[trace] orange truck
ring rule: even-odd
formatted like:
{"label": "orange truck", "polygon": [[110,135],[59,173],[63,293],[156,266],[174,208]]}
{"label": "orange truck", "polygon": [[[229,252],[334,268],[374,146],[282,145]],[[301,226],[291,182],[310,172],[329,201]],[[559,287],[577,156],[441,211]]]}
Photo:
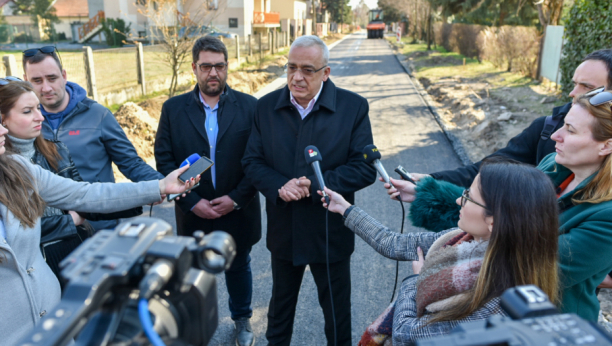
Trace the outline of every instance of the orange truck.
{"label": "orange truck", "polygon": [[369,23],[367,26],[367,39],[374,38],[384,38],[385,23],[383,21],[383,11],[379,9],[374,10],[369,10]]}

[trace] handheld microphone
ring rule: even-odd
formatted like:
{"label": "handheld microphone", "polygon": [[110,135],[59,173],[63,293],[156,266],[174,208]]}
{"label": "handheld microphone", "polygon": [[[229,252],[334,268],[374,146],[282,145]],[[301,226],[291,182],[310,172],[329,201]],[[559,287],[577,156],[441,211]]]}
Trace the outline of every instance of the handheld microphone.
{"label": "handheld microphone", "polygon": [[319,186],[319,187],[322,192],[324,197],[327,204],[329,204],[329,197],[324,190],[325,189],[325,185],[323,177],[320,166],[320,161],[322,161],[322,157],[318,149],[314,145],[310,145],[306,147],[304,152],[305,156],[306,162],[311,165],[315,173]]}
{"label": "handheld microphone", "polygon": [[[179,167],[180,168],[181,168],[189,164],[190,165],[194,164],[197,161],[202,157],[198,154],[194,153],[184,160]],[[182,193],[181,194],[171,194],[167,196],[167,201],[169,202],[174,200],[178,197],[182,195]],[[183,192],[184,193],[186,193],[199,186],[199,182],[190,189]]]}
{"label": "handheld microphone", "polygon": [[391,184],[389,176],[385,169],[380,161],[381,157],[380,153],[375,145],[371,144],[364,147],[362,152],[366,163],[371,164],[378,172],[385,182]]}

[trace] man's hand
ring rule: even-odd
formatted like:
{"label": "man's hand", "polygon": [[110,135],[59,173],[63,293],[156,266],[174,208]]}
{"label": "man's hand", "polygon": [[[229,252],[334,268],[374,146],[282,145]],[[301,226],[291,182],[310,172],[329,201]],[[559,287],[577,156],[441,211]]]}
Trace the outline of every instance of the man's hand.
{"label": "man's hand", "polygon": [[210,201],[210,205],[211,205],[213,210],[222,216],[227,214],[234,210],[234,201],[227,195],[220,197]]}
{"label": "man's hand", "polygon": [[85,219],[78,214],[78,213],[74,211],[70,211],[68,212],[72,218],[75,225],[76,226],[78,226],[82,224]]}
{"label": "man's hand", "polygon": [[294,178],[287,182],[282,188],[278,190],[280,198],[286,202],[297,201],[301,199],[306,197],[310,197],[310,188],[311,184],[310,180],[305,177],[301,177],[298,179]]}
{"label": "man's hand", "polygon": [[[325,191],[329,197],[330,202],[328,206],[325,202],[325,198],[323,197],[321,199],[324,208],[328,208],[328,210],[338,214],[343,215],[347,208],[352,205],[344,199],[343,196],[334,191],[330,190],[329,188],[325,187]],[[324,194],[318,189],[317,193],[322,196]]]}
{"label": "man's hand", "polygon": [[215,212],[209,200],[204,199],[202,199],[193,207],[192,212],[199,217],[205,219],[215,219],[220,217],[223,216],[216,211]]}
{"label": "man's hand", "polygon": [[599,288],[612,288],[612,277],[609,276],[611,275],[606,275],[605,279],[603,281],[598,287]]}
{"label": "man's hand", "polygon": [[422,251],[420,247],[417,247],[417,252],[419,259],[418,261],[414,261],[412,262],[413,272],[415,274],[420,274],[420,272],[424,263],[424,256]]}
{"label": "man's hand", "polygon": [[[384,186],[387,190],[387,192],[390,196],[390,198],[396,200],[397,196],[401,195],[402,201],[410,203],[416,199],[416,191],[415,189],[416,185],[408,181],[402,180],[397,180],[390,177],[390,181],[393,185],[385,183]],[[411,174],[416,183],[417,182],[424,178],[430,176],[426,174],[412,173]],[[382,178],[379,178],[380,181],[383,181]]]}

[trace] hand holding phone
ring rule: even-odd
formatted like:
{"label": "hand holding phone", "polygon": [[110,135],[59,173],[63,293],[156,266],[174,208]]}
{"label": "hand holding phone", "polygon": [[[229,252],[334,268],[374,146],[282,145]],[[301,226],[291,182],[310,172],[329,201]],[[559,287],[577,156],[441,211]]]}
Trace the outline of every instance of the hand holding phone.
{"label": "hand holding phone", "polygon": [[[202,157],[191,165],[185,172],[180,175],[178,179],[183,183],[197,176],[203,174],[207,170],[214,165],[213,161],[206,157]],[[174,200],[183,194],[168,194],[167,199],[169,202]],[[188,190],[183,193],[186,193],[199,186],[199,182]]]}

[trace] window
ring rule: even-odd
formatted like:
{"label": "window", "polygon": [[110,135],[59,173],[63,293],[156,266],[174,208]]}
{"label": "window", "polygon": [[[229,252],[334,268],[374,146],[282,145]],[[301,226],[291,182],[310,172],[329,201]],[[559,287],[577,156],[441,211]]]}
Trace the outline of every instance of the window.
{"label": "window", "polygon": [[229,18],[229,28],[238,28],[238,18]]}

